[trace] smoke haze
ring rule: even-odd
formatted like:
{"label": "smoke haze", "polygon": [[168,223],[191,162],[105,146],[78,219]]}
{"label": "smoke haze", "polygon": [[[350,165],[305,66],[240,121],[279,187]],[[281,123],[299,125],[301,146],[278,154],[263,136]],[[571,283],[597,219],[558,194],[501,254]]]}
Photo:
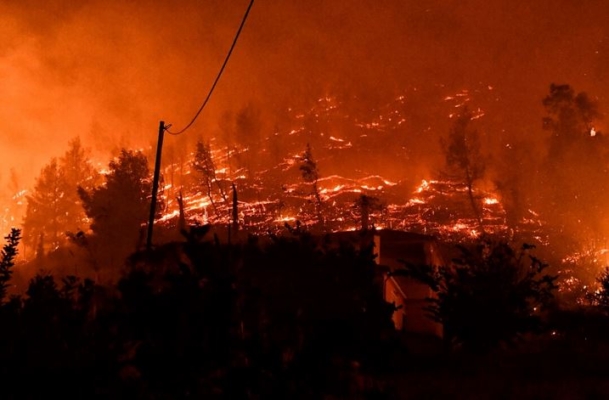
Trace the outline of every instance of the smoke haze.
{"label": "smoke haze", "polygon": [[[479,122],[489,149],[526,137],[541,138],[542,100],[551,82],[566,83],[598,100],[601,112],[607,109],[609,50],[609,9],[603,0],[580,2],[568,0],[515,3],[511,1],[388,1],[256,1],[226,71],[209,105],[193,129],[190,136],[215,132],[222,113],[255,101],[269,125],[291,105],[337,91],[348,91],[359,99],[362,108],[378,108],[378,101],[403,92],[411,93],[409,134],[425,137],[423,152],[435,151],[436,138],[446,132],[451,105],[444,103],[443,97],[467,88],[472,94],[472,106],[482,108],[486,116]],[[133,1],[38,2],[28,1],[0,3],[0,77],[0,116],[4,124],[0,144],[3,183],[14,166],[27,185],[49,158],[62,154],[69,139],[79,134],[87,144],[102,154],[122,145],[149,146],[155,142],[158,121],[162,119],[179,129],[189,121],[207,92],[224,57],[248,2],[244,1],[182,1],[178,3]]]}

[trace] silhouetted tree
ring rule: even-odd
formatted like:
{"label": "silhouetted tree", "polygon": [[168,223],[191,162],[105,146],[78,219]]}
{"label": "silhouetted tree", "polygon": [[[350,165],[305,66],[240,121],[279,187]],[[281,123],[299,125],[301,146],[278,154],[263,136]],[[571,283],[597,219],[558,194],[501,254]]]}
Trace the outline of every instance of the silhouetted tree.
{"label": "silhouetted tree", "polygon": [[359,208],[361,221],[361,229],[366,230],[370,228],[370,213],[373,211],[382,209],[380,202],[378,198],[362,194],[358,198],[356,201],[356,206]]}
{"label": "silhouetted tree", "polygon": [[600,307],[606,312],[609,312],[609,267],[605,267],[597,277],[597,282],[600,286],[599,290],[595,294],[595,299]]}
{"label": "silhouetted tree", "polygon": [[179,232],[186,231],[187,226],[186,221],[186,217],[184,207],[184,200],[182,194],[182,192],[180,191],[176,200],[178,204],[179,213],[178,224],[178,230]]}
{"label": "silhouetted tree", "polygon": [[192,165],[195,170],[200,173],[202,179],[202,183],[205,188],[217,218],[221,216],[214,200],[214,185],[218,188],[219,193],[225,204],[227,201],[227,196],[223,186],[216,177],[216,168],[213,157],[210,144],[199,140],[197,143],[195,157]]}
{"label": "silhouetted tree", "polygon": [[13,272],[13,268],[15,264],[15,259],[18,253],[18,246],[21,239],[21,232],[19,229],[13,228],[9,234],[5,237],[6,243],[2,249],[0,263],[0,306],[7,295],[7,290],[9,286],[9,282]]}
{"label": "silhouetted tree", "polygon": [[239,226],[238,202],[238,193],[235,185],[233,182],[232,187],[232,228],[235,234],[236,233],[238,232]]}
{"label": "silhouetted tree", "polygon": [[54,157],[49,164],[43,168],[30,195],[27,196],[27,208],[23,223],[24,232],[27,238],[26,243],[32,247],[41,233],[46,237],[50,248],[53,249],[57,247],[62,240],[61,235],[67,229],[69,221],[65,211],[74,205],[69,203],[66,193],[66,182],[64,173],[58,162]]}
{"label": "silhouetted tree", "polygon": [[48,249],[54,249],[64,242],[66,232],[86,228],[86,216],[78,194],[78,186],[88,189],[99,183],[99,174],[92,165],[88,157],[88,151],[82,147],[79,137],[71,141],[65,154],[58,160],[54,158],[42,171],[31,194],[27,198],[28,203],[23,224],[25,241],[28,245],[33,246],[41,235],[45,236]]}
{"label": "silhouetted tree", "polygon": [[314,160],[311,148],[309,144],[307,144],[306,148],[300,158],[300,163],[299,168],[302,177],[305,182],[311,185],[312,195],[315,208],[319,223],[323,224],[322,201],[320,190],[318,184],[319,176],[319,172],[316,161]]}
{"label": "silhouetted tree", "polygon": [[448,266],[437,267],[406,264],[404,270],[398,270],[393,274],[410,276],[429,286],[436,296],[428,298],[430,317],[443,324],[443,335],[448,345],[459,345],[471,351],[485,351],[493,348],[502,343],[510,343],[520,335],[529,332],[534,332],[540,328],[540,313],[550,302],[557,287],[555,283],[556,277],[544,273],[548,265],[530,254],[531,245],[523,245],[520,250],[515,250],[506,243],[482,240],[471,249],[460,247],[462,254]]}
{"label": "silhouetted tree", "polygon": [[571,150],[571,146],[583,138],[589,137],[593,137],[598,133],[593,131],[594,127],[594,121],[600,118],[597,102],[590,99],[587,94],[583,92],[576,94],[574,90],[568,85],[564,85],[550,84],[550,93],[543,99],[542,103],[546,111],[547,116],[543,118],[543,128],[551,133],[550,144],[549,158],[558,162]]}
{"label": "silhouetted tree", "polygon": [[465,186],[470,204],[475,217],[482,232],[484,232],[484,227],[482,219],[481,207],[478,200],[474,194],[474,185],[483,177],[486,167],[485,162],[480,151],[479,133],[470,127],[473,115],[466,107],[456,118],[453,125],[450,130],[447,140],[442,139],[441,142],[445,156],[445,168],[443,172],[448,178],[457,182]]}
{"label": "silhouetted tree", "polygon": [[577,93],[568,85],[558,85],[552,84],[548,95],[542,101],[547,114],[543,119],[543,127],[550,133],[548,154],[544,166],[540,187],[542,195],[540,207],[556,231],[560,235],[577,233],[578,237],[587,236],[588,240],[604,240],[603,229],[606,223],[608,204],[606,193],[609,171],[607,167],[607,157],[609,153],[609,143],[604,135],[594,129],[594,122],[600,118],[597,102],[589,98],[586,93]]}
{"label": "silhouetted tree", "polygon": [[151,188],[152,184],[147,161],[142,153],[123,149],[117,159],[112,160],[109,164],[109,171],[105,176],[105,183],[89,191],[82,187],[78,189],[86,214],[91,220],[91,229],[95,235],[97,242],[100,246],[98,256],[106,255],[106,262],[114,263],[120,262],[141,243],[143,232],[142,226],[147,220],[149,212]]}

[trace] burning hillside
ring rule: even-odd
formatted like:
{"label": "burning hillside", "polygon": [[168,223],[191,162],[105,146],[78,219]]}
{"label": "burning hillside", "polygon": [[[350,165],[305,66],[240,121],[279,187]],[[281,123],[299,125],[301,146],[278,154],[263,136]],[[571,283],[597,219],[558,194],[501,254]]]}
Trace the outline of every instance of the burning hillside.
{"label": "burning hillside", "polygon": [[[527,154],[533,144],[517,142],[502,144],[502,138],[489,135],[488,113],[477,104],[490,105],[498,90],[482,83],[472,89],[453,92],[439,85],[427,90],[413,87],[378,101],[378,106],[365,107],[358,97],[345,94],[323,96],[309,104],[287,107],[274,124],[268,122],[258,104],[251,103],[223,116],[216,127],[202,136],[168,137],[163,157],[161,189],[165,207],[156,222],[172,230],[180,221],[180,197],[187,222],[194,225],[211,223],[220,226],[238,225],[244,231],[252,233],[276,232],[298,223],[315,232],[358,230],[363,225],[435,235],[446,241],[457,242],[476,238],[484,233],[556,248],[554,265],[567,264],[592,242],[596,243],[591,252],[604,248],[602,219],[585,212],[581,202],[594,205],[595,215],[602,215],[602,198],[583,187],[590,187],[588,180],[602,181],[603,170],[597,168],[605,141],[601,132],[590,135],[589,120],[580,123],[588,129],[581,148],[588,151],[589,157],[577,165],[586,179],[573,179],[571,170],[564,170],[559,180],[554,174],[559,168]],[[31,192],[18,190],[5,209],[4,224],[17,222]],[[87,230],[86,218],[68,226],[69,216],[79,212],[74,210],[60,216],[65,225],[46,236],[48,250],[58,248],[48,244],[49,238],[56,238],[66,231]],[[566,97],[566,104],[587,105],[567,86],[552,86],[551,101]],[[412,106],[433,94],[435,111],[443,118],[420,117]],[[591,220],[599,220],[598,235],[574,235],[573,226],[588,226]],[[29,247],[41,242],[44,237],[25,232]],[[566,147],[558,142],[552,149],[556,163]],[[489,157],[499,142],[498,158]],[[569,206],[575,197],[579,207]],[[109,171],[95,167],[103,175]],[[49,217],[41,214],[42,224]]]}
{"label": "burning hillside", "polygon": [[[331,96],[322,97],[311,107],[302,111],[289,108],[288,119],[292,125],[247,146],[215,139],[198,145],[202,147],[197,154],[193,153],[181,164],[166,165],[164,175],[172,178],[163,191],[168,195],[166,212],[159,222],[167,223],[178,218],[177,194],[182,192],[185,212],[191,223],[231,224],[232,217],[232,184],[238,192],[238,217],[240,226],[252,232],[264,232],[281,228],[284,224],[299,221],[310,228],[331,231],[360,229],[364,211],[370,226],[433,234],[452,240],[476,237],[483,232],[502,235],[509,234],[499,195],[475,188],[475,196],[482,210],[482,228],[472,212],[463,182],[452,180],[418,180],[404,177],[400,164],[415,157],[419,148],[406,146],[410,140],[403,126],[407,124],[404,95],[400,95],[390,102],[366,113],[352,113],[354,105]],[[303,152],[306,144],[310,144],[315,162],[315,182],[306,179],[302,172]],[[465,91],[444,99],[448,110],[461,107],[470,100]],[[396,142],[396,136],[403,146],[387,145]],[[483,112],[478,109],[473,117],[479,118]],[[379,170],[391,176],[378,175]],[[454,97],[460,100],[453,105]]]}

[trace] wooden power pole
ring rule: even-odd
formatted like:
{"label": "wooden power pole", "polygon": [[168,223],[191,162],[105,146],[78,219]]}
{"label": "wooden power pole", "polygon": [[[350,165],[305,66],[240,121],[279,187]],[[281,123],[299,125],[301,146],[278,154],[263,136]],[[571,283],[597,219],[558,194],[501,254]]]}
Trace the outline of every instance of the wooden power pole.
{"label": "wooden power pole", "polygon": [[166,129],[164,121],[160,121],[158,135],[157,149],[156,156],[152,190],[152,194],[148,226],[146,248],[149,251],[152,247],[152,239],[154,220],[156,213],[156,207],[161,164],[162,149],[165,129]]}

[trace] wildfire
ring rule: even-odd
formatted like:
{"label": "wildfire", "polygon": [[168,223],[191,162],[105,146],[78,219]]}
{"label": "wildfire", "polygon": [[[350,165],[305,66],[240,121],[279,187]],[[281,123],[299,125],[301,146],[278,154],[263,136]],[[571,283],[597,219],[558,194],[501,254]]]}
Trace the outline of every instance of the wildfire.
{"label": "wildfire", "polygon": [[420,193],[424,191],[429,189],[429,184],[427,180],[423,180],[421,184],[417,187],[416,192],[416,193]]}
{"label": "wildfire", "polygon": [[[281,228],[284,224],[299,221],[306,226],[316,226],[321,223],[326,231],[357,230],[361,211],[356,201],[363,195],[378,199],[377,207],[368,211],[370,221],[375,227],[405,230],[437,235],[455,240],[479,236],[479,224],[464,199],[465,188],[456,182],[433,180],[422,180],[406,198],[398,194],[406,191],[403,182],[396,182],[379,175],[371,175],[355,178],[335,174],[319,178],[316,183],[321,204],[314,207],[311,186],[295,175],[295,181],[281,183],[281,192],[272,192],[264,189],[274,184],[265,181],[265,170],[252,179],[247,179],[245,175],[232,175],[226,166],[225,149],[217,149],[213,156],[218,157],[216,174],[218,182],[238,182],[238,190],[249,195],[240,195],[238,204],[240,225],[252,232],[264,232]],[[231,224],[233,204],[223,195],[217,191],[210,196],[199,189],[183,196],[186,216],[193,223],[204,221],[217,224]],[[490,232],[501,232],[506,230],[504,212],[497,196],[487,195],[482,199],[485,229]],[[169,198],[166,211],[158,223],[169,223],[180,215],[175,202]],[[286,159],[276,167],[283,172],[298,170],[300,158],[298,154]],[[330,137],[329,141],[333,143],[343,143],[343,139]],[[174,188],[169,182],[165,187],[166,192]],[[323,223],[318,218],[320,211],[323,215]],[[258,198],[253,200],[252,194]]]}
{"label": "wildfire", "polygon": [[[292,224],[298,221],[305,226],[326,231],[355,230],[361,228],[362,198],[374,199],[366,213],[370,224],[378,228],[396,229],[437,235],[447,240],[461,240],[476,237],[481,233],[480,223],[468,202],[464,185],[446,180],[424,179],[417,185],[369,173],[374,169],[357,169],[352,174],[338,168],[324,176],[326,164],[341,164],[332,157],[348,160],[353,152],[366,155],[367,143],[377,143],[373,137],[383,131],[392,131],[406,120],[406,96],[400,94],[392,102],[351,119],[351,129],[360,130],[354,135],[346,135],[343,130],[327,125],[331,118],[337,117],[339,128],[346,115],[340,112],[341,103],[334,97],[322,97],[310,109],[300,110],[290,109],[289,113],[296,125],[283,130],[275,129],[271,137],[262,142],[269,147],[263,149],[211,139],[209,145],[215,171],[209,182],[211,190],[203,186],[198,172],[192,169],[193,153],[165,165],[163,169],[163,187],[165,209],[156,223],[169,227],[176,224],[180,215],[178,193],[182,196],[185,218],[189,224],[211,223],[225,226],[233,223],[234,213],[231,191],[234,183],[238,192],[237,215],[239,226],[250,233],[262,233],[283,228],[286,222]],[[479,199],[484,232],[504,234],[507,230],[503,207],[497,195],[476,189],[475,197]],[[310,140],[312,129],[306,124],[325,123],[317,129],[315,155],[322,154],[319,164],[322,171],[313,186],[302,179],[299,168],[302,163],[303,140]],[[245,168],[244,159],[251,158],[253,153],[268,155],[272,140],[280,140],[284,154],[279,154],[275,165],[266,164],[260,169]],[[466,89],[444,99],[458,108],[471,101],[472,93]],[[528,225],[533,226],[540,221],[532,211]],[[363,137],[365,145],[352,141],[354,137]],[[484,113],[479,108],[473,114],[479,118]],[[103,174],[109,172],[100,164],[99,171]]]}

